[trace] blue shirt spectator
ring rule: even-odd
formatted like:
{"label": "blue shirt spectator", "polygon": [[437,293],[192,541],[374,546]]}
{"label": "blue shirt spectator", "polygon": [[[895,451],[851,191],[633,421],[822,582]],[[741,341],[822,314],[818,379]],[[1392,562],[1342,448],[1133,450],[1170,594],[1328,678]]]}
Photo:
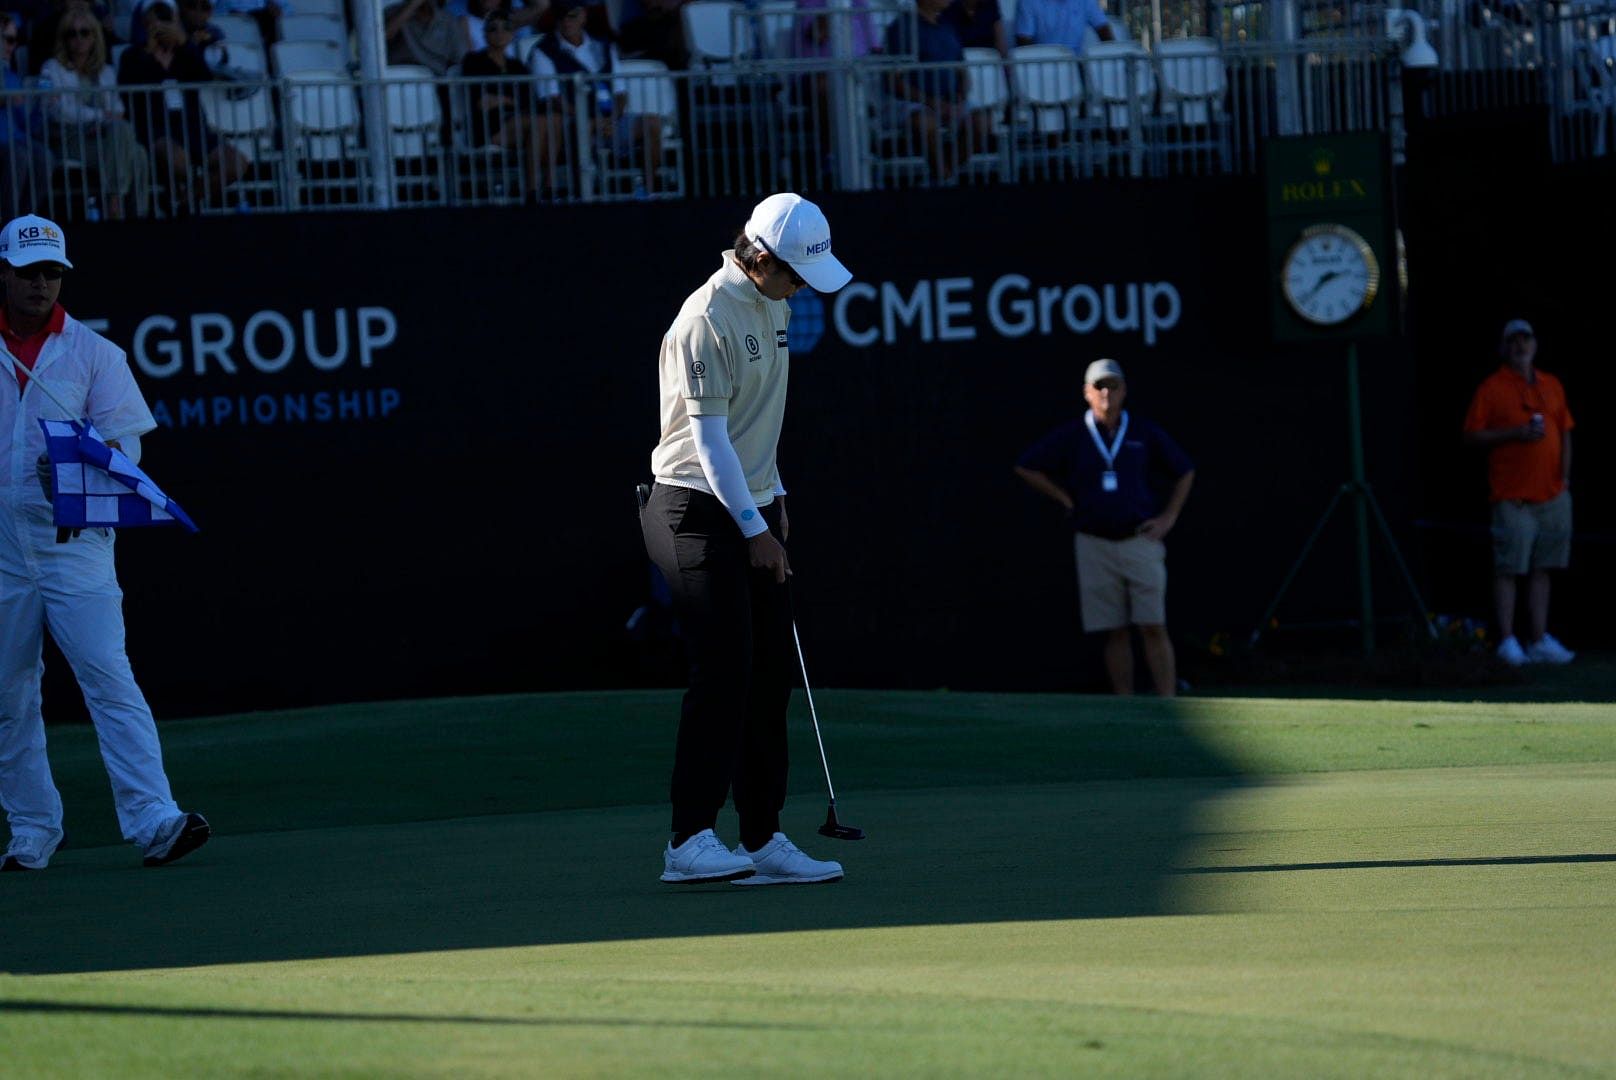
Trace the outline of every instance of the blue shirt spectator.
{"label": "blue shirt spectator", "polygon": [[[1108,467],[1082,417],[1053,429],[1021,455],[1016,464],[1048,475],[1074,497],[1069,523],[1074,531],[1113,540],[1133,537],[1142,523],[1160,514],[1163,502],[1160,491],[1193,469],[1193,461],[1161,428],[1146,418],[1124,412],[1128,424],[1114,463],[1116,490],[1107,490],[1103,479]],[[1109,444],[1114,434],[1100,427],[1099,432]]]}
{"label": "blue shirt spectator", "polygon": [[1092,28],[1101,40],[1110,41],[1115,36],[1097,0],[1020,0],[1016,11],[1015,32],[1017,44],[1063,44],[1080,55],[1086,47],[1086,31]]}
{"label": "blue shirt spectator", "polygon": [[[888,26],[885,36],[885,50],[889,55],[900,56],[915,55],[919,63],[957,63],[963,61],[963,48],[955,24],[946,18],[940,18],[922,4],[914,20],[901,15]],[[952,102],[961,98],[960,72],[956,69],[910,70],[902,77],[910,92],[907,96],[912,100],[923,102],[938,100]]]}

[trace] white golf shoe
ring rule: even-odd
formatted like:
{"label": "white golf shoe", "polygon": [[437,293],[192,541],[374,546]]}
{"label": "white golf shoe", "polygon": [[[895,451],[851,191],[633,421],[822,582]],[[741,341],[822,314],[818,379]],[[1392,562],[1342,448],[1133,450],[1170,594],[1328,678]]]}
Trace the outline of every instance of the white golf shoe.
{"label": "white golf shoe", "polygon": [[1496,654],[1501,661],[1512,667],[1518,667],[1527,663],[1528,657],[1516,638],[1513,635],[1504,639],[1497,647]]}
{"label": "white golf shoe", "polygon": [[753,876],[736,881],[736,885],[766,885],[828,883],[843,880],[843,868],[839,862],[815,860],[800,850],[781,832],[775,832],[770,842],[756,852],[748,852],[741,844],[734,849],[734,855],[748,858],[757,871]]}
{"label": "white golf shoe", "polygon": [[0,857],[0,871],[9,872],[32,870],[42,870],[47,868],[50,859],[63,843],[64,834],[59,830],[49,837],[32,834],[12,837],[3,857]]}
{"label": "white golf shoe", "polygon": [[1576,654],[1564,646],[1550,634],[1545,633],[1541,639],[1526,648],[1525,653],[1527,659],[1532,662],[1554,665],[1564,665],[1573,661]]}
{"label": "white golf shoe", "polygon": [[711,829],[706,829],[693,835],[676,849],[670,842],[665,850],[665,869],[659,880],[673,884],[698,884],[728,881],[751,877],[756,871],[753,860],[743,853],[738,856],[729,852]]}

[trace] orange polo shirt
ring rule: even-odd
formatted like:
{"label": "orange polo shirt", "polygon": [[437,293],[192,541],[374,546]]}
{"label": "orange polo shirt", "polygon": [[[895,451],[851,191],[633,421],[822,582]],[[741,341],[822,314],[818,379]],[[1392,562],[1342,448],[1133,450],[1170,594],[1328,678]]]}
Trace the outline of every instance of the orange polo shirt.
{"label": "orange polo shirt", "polygon": [[1494,445],[1489,452],[1489,478],[1492,501],[1520,500],[1533,503],[1544,502],[1557,496],[1564,488],[1562,469],[1562,437],[1575,427],[1561,382],[1553,375],[1536,369],[1531,383],[1505,364],[1480,384],[1472,400],[1464,422],[1464,432],[1521,427],[1529,422],[1533,414],[1543,415],[1544,437],[1534,442],[1512,441]]}
{"label": "orange polo shirt", "polygon": [[[64,329],[66,312],[59,303],[54,306],[46,325],[35,334],[25,337],[17,335],[10,326],[4,305],[0,303],[0,332],[9,351],[30,371],[49,336],[54,333],[59,333]],[[11,366],[19,386],[19,394],[27,385],[28,377],[25,373],[16,371],[13,365],[2,365]]]}

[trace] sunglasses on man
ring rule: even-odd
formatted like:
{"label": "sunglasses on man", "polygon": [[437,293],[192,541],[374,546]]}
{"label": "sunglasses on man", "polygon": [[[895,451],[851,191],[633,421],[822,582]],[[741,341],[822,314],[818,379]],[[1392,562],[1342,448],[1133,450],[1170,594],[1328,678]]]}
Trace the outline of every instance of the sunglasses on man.
{"label": "sunglasses on man", "polygon": [[64,267],[53,265],[32,264],[24,267],[12,267],[11,272],[16,277],[28,281],[43,279],[47,281],[60,281],[66,272]]}

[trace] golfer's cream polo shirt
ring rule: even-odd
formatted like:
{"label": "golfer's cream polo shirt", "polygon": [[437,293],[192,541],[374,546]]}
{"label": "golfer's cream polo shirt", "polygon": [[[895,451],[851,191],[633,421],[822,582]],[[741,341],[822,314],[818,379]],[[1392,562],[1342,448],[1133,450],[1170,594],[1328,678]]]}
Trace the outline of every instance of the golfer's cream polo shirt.
{"label": "golfer's cream polo shirt", "polygon": [[732,252],[725,252],[722,267],[687,299],[663,340],[660,353],[661,437],[652,457],[652,471],[659,482],[713,493],[698,459],[690,416],[727,416],[727,429],[757,506],[772,503],[778,480],[776,450],[785,408],[789,368],[787,330],[790,308],[784,300],[766,300],[735,260]]}

